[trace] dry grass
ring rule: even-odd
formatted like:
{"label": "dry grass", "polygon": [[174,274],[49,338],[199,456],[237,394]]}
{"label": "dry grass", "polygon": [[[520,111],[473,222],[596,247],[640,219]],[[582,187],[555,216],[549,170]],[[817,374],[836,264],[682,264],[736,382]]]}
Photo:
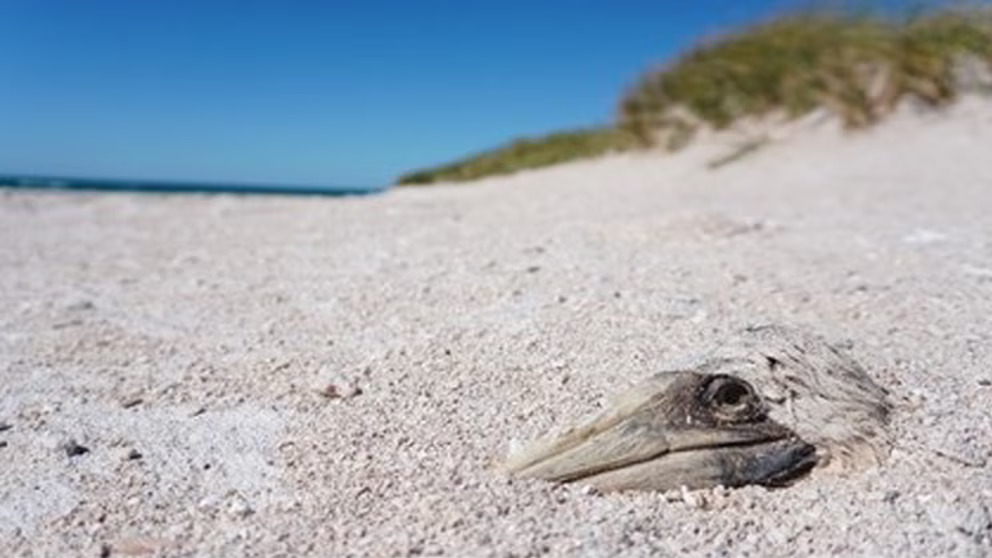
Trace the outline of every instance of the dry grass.
{"label": "dry grass", "polygon": [[397,180],[397,184],[410,185],[426,184],[442,181],[464,181],[491,175],[508,174],[519,170],[547,166],[571,160],[598,156],[613,151],[620,151],[634,147],[637,141],[623,130],[612,128],[602,128],[554,133],[543,137],[517,140],[505,146],[460,160],[450,164],[404,174]]}
{"label": "dry grass", "polygon": [[819,12],[784,17],[743,30],[695,48],[668,66],[650,73],[626,94],[621,103],[617,124],[639,139],[642,144],[659,144],[675,149],[685,144],[702,125],[721,130],[743,117],[760,117],[778,111],[795,118],[818,107],[830,108],[851,128],[869,126],[893,110],[901,100],[911,96],[935,107],[950,102],[966,84],[957,70],[963,65],[978,63],[992,71],[992,15],[988,10],[972,9],[924,13],[898,21],[875,16]]}
{"label": "dry grass", "polygon": [[992,8],[969,8],[922,12],[897,19],[870,14],[843,12],[813,12],[783,16],[701,44],[660,69],[647,74],[623,96],[615,128],[563,132],[533,139],[526,139],[445,165],[406,174],[397,179],[399,184],[426,184],[439,181],[462,181],[600,155],[608,152],[657,145],[670,149],[682,148],[702,128],[724,129],[741,118],[760,118],[777,112],[795,118],[822,106],[837,114],[849,128],[867,127],[883,118],[907,97],[935,106],[949,104],[961,91],[992,75]]}

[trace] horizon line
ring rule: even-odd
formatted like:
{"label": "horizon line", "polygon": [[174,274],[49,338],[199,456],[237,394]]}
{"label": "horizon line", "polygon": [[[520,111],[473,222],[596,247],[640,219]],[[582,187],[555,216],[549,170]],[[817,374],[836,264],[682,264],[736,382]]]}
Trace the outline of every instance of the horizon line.
{"label": "horizon line", "polygon": [[150,193],[214,193],[265,194],[330,196],[374,194],[387,190],[391,186],[355,186],[300,184],[281,184],[273,182],[228,181],[153,179],[80,177],[57,175],[6,173],[0,172],[0,188],[48,189],[55,190],[129,192]]}

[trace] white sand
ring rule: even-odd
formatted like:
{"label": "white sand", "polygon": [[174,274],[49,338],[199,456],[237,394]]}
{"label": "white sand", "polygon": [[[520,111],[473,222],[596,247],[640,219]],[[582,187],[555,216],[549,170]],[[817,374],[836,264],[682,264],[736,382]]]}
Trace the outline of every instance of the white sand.
{"label": "white sand", "polygon": [[[673,157],[624,155],[465,185],[398,190],[375,198],[323,199],[0,192],[0,423],[11,427],[0,433],[0,556],[34,556],[160,553],[164,555],[659,555],[990,555],[992,546],[992,105],[968,99],[945,114],[903,115],[878,128],[848,138],[828,128],[805,132],[713,172],[703,164],[726,151],[719,138]],[[487,468],[516,439],[523,441],[595,410],[604,397],[746,325],[763,322],[799,324],[845,344],[897,400],[895,452],[883,468],[843,478],[818,474],[784,490],[745,489],[670,499],[658,494],[598,495],[535,481],[508,481]],[[316,393],[330,383],[362,392],[333,400]],[[69,458],[63,447],[71,439],[91,451]]]}

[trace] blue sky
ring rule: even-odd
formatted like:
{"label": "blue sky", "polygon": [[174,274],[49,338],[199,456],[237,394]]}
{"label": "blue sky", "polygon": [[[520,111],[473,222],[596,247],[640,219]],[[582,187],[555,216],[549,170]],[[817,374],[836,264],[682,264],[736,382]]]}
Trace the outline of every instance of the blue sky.
{"label": "blue sky", "polygon": [[798,3],[772,0],[567,1],[475,0],[233,1],[175,0],[0,0],[0,172],[96,177],[354,186],[387,184],[400,173],[498,145],[514,137],[609,122],[621,92],[643,72],[703,36]]}

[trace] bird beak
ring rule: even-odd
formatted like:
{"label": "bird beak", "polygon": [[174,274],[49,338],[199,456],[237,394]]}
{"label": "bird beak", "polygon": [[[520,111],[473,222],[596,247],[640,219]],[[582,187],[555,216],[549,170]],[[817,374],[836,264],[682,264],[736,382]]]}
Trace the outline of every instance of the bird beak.
{"label": "bird beak", "polygon": [[[502,469],[516,476],[562,482],[578,482],[605,491],[628,490],[647,490],[664,491],[681,487],[696,488],[753,484],[772,485],[786,484],[811,469],[816,463],[815,448],[797,437],[791,430],[767,418],[759,399],[750,391],[753,401],[742,395],[738,396],[732,409],[716,407],[711,403],[714,377],[692,372],[680,372],[656,377],[622,396],[610,410],[591,421],[568,430],[562,436],[526,449],[507,460]],[[744,382],[723,375],[723,381]]]}

